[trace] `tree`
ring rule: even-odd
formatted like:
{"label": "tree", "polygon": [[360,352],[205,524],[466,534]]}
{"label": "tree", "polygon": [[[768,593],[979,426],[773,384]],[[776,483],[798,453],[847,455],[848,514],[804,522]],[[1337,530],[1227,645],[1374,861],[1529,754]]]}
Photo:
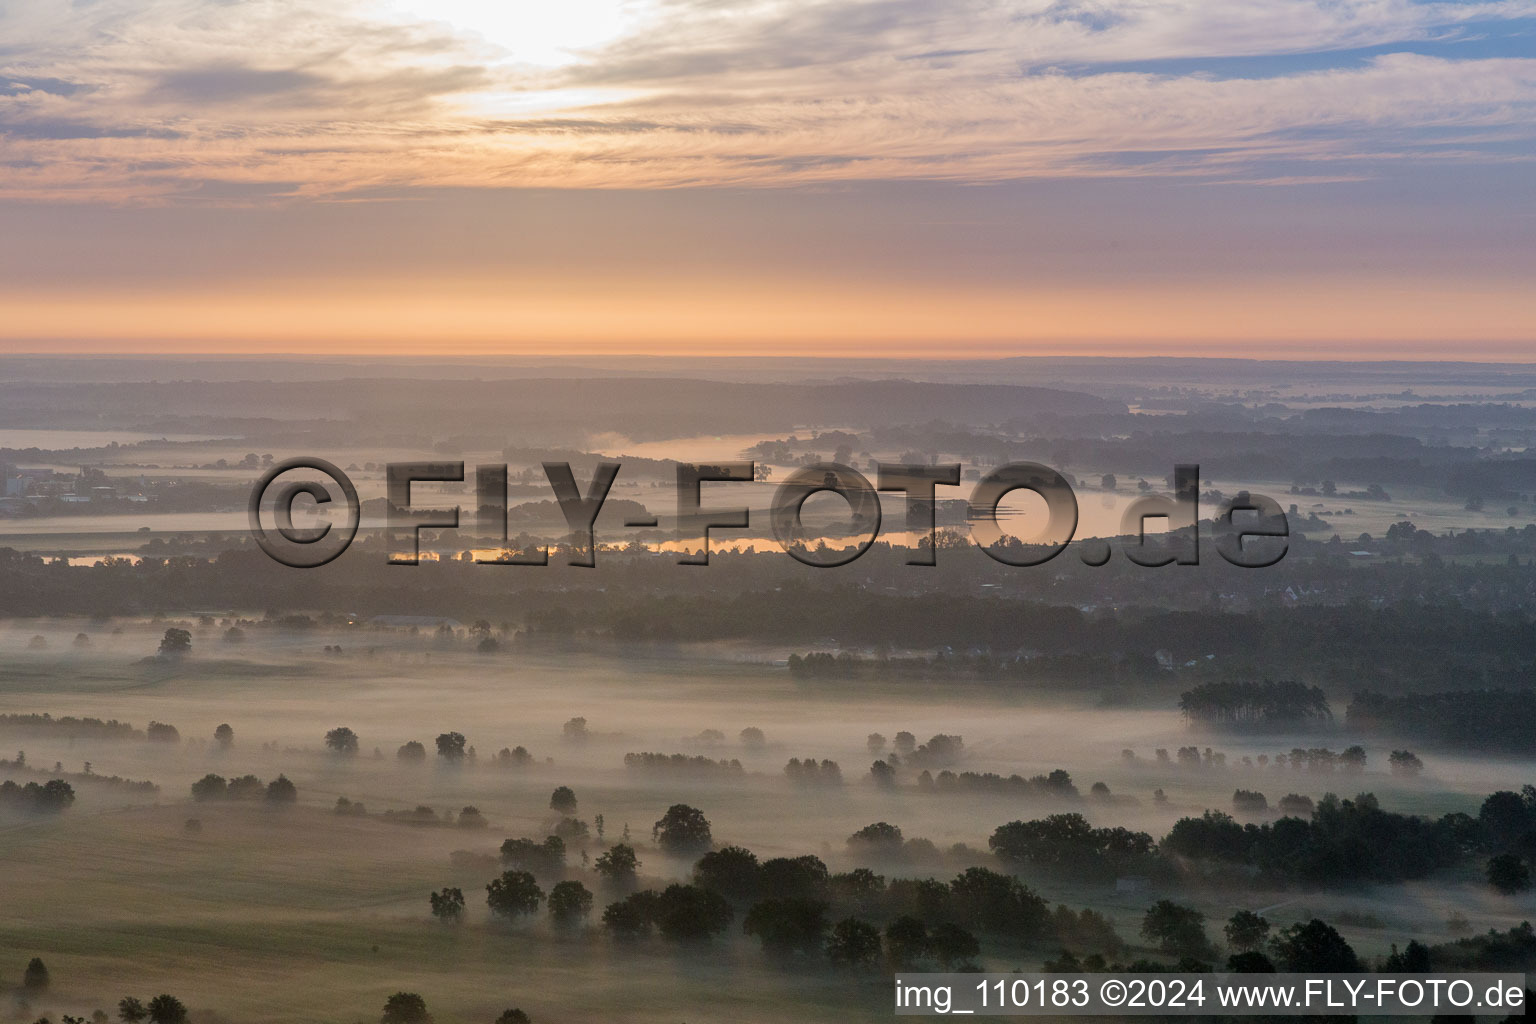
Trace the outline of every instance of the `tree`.
{"label": "tree", "polygon": [[413,763],[418,763],[424,760],[426,756],[426,752],[422,743],[413,740],[401,745],[397,751],[397,759],[402,762]]}
{"label": "tree", "polygon": [[535,913],[544,896],[533,875],[527,871],[509,870],[487,885],[487,903],[493,913],[509,919]]}
{"label": "tree", "polygon": [[232,728],[229,724],[225,723],[218,726],[213,734],[216,742],[221,749],[228,749],[233,746],[234,738],[234,732]]}
{"label": "tree", "polygon": [[159,644],[159,654],[164,657],[178,657],[190,652],[192,645],[192,636],[190,632],[184,629],[172,627],[166,630]]}
{"label": "tree", "polygon": [[[1044,931],[1049,915],[1047,904],[1040,896],[1013,877],[983,867],[971,867],[956,877],[948,887],[947,909],[958,917],[961,923],[983,931],[1007,934],[1023,941],[1030,941]],[[946,895],[941,882],[936,882],[931,894],[934,903]]]}
{"label": "tree", "polygon": [[760,750],[766,748],[766,736],[760,728],[754,727],[748,727],[741,730],[739,734],[739,740],[746,748],[754,750]]}
{"label": "tree", "polygon": [[781,899],[821,899],[827,894],[829,887],[829,873],[824,861],[813,855],[803,855],[792,858],[773,858],[763,863],[759,875],[759,883],[762,894],[767,897]]}
{"label": "tree", "polygon": [[448,761],[455,762],[462,760],[465,754],[466,738],[459,732],[448,732],[439,735],[436,739],[436,746],[438,755]]}
{"label": "tree", "polygon": [[929,954],[927,927],[921,919],[908,915],[903,915],[893,920],[885,929],[885,946],[892,965],[899,969],[907,969]]}
{"label": "tree", "polygon": [[1429,948],[1422,943],[1415,940],[1409,942],[1403,951],[1399,952],[1395,943],[1391,948],[1391,953],[1382,966],[1383,973],[1428,973],[1431,969],[1431,958]]}
{"label": "tree", "polygon": [[1486,876],[1489,884],[1501,893],[1507,895],[1513,895],[1531,887],[1531,876],[1528,868],[1518,854],[1506,853],[1495,856],[1488,861],[1486,867]]}
{"label": "tree", "polygon": [[738,846],[727,846],[703,855],[694,867],[693,876],[696,884],[713,890],[735,903],[746,904],[756,900],[760,884],[760,869],[757,856],[749,850]]}
{"label": "tree", "polygon": [[859,919],[850,917],[843,920],[834,925],[826,944],[826,953],[834,965],[850,967],[868,966],[878,962],[881,954],[881,943],[879,931],[873,926]]}
{"label": "tree", "polygon": [[266,785],[256,776],[248,774],[230,780],[227,787],[227,796],[233,800],[252,800],[261,798],[266,792]]}
{"label": "tree", "polygon": [[563,924],[571,924],[591,913],[594,901],[593,894],[579,881],[570,880],[557,883],[552,889],[548,898],[548,907],[551,917],[557,922]]}
{"label": "tree", "polygon": [[1226,968],[1229,973],[1275,973],[1275,964],[1261,952],[1252,950],[1234,954],[1228,958]]}
{"label": "tree", "polygon": [[324,741],[327,748],[339,755],[351,756],[357,753],[359,746],[359,739],[356,733],[348,727],[338,727],[326,732]]}
{"label": "tree", "polygon": [[558,836],[548,836],[540,843],[528,838],[510,838],[503,842],[500,851],[502,863],[511,868],[528,871],[548,877],[557,877],[563,874],[565,865],[565,844]]}
{"label": "tree", "polygon": [[868,734],[866,742],[867,749],[871,756],[878,757],[884,752],[887,742],[885,735],[876,732]]}
{"label": "tree", "polygon": [[210,773],[191,785],[191,795],[195,801],[202,802],[227,799],[228,794],[228,786],[226,780],[221,776]]}
{"label": "tree", "polygon": [[657,897],[655,907],[655,921],[663,937],[676,941],[703,940],[721,932],[727,927],[734,915],[730,906],[720,894],[697,886],[672,884]]}
{"label": "tree", "polygon": [[433,1019],[427,1008],[424,998],[414,993],[398,992],[387,999],[380,1020],[380,1024],[433,1024]]}
{"label": "tree", "polygon": [[612,884],[619,885],[629,885],[634,883],[639,862],[635,850],[627,844],[618,843],[597,858],[594,863],[595,870]]}
{"label": "tree", "polygon": [[495,1024],[530,1024],[530,1018],[525,1012],[517,1008],[510,1008],[503,1011],[496,1019]]}
{"label": "tree", "polygon": [[1521,795],[1510,791],[1498,791],[1487,797],[1481,806],[1478,817],[1487,845],[1494,850],[1506,849],[1514,845],[1531,827],[1536,816]]}
{"label": "tree", "polygon": [[851,835],[846,842],[850,847],[861,848],[867,852],[880,855],[889,855],[899,853],[903,842],[903,834],[899,827],[881,821],[866,826]]}
{"label": "tree", "polygon": [[570,787],[561,785],[552,792],[549,804],[550,808],[562,814],[571,815],[577,811],[578,803],[575,793]]}
{"label": "tree", "polygon": [[968,962],[980,952],[979,942],[972,933],[951,922],[944,922],[937,925],[929,934],[929,951],[946,971]]}
{"label": "tree", "polygon": [[148,1018],[148,1011],[140,999],[128,995],[118,1002],[118,1018],[126,1024],[138,1024]]}
{"label": "tree", "polygon": [[160,994],[151,999],[147,1006],[148,1018],[151,1024],[186,1024],[188,1017],[187,1007],[178,999],[170,994]]}
{"label": "tree", "polygon": [[629,939],[637,938],[650,930],[655,921],[658,896],[654,891],[647,890],[631,894],[624,899],[609,905],[603,913],[603,924],[618,937]]}
{"label": "tree", "polygon": [[31,995],[40,995],[46,993],[50,986],[50,974],[45,964],[40,958],[34,957],[28,963],[24,972],[22,986],[23,991]]}
{"label": "tree", "polygon": [[1270,931],[1270,923],[1257,913],[1241,909],[1230,918],[1224,929],[1225,936],[1229,945],[1238,951],[1251,951],[1260,949],[1267,939]]}
{"label": "tree", "polygon": [[1145,914],[1140,931],[1145,938],[1156,943],[1163,952],[1178,956],[1189,956],[1204,959],[1211,957],[1213,951],[1204,930],[1204,915],[1194,909],[1164,899],[1156,902]]}
{"label": "tree", "polygon": [[894,746],[897,752],[902,755],[910,755],[916,748],[916,738],[910,731],[900,731],[895,734]]}
{"label": "tree", "polygon": [[677,855],[699,854],[712,846],[712,835],[709,821],[699,809],[683,804],[675,804],[653,826],[653,838],[665,852]]}
{"label": "tree", "polygon": [[798,953],[809,956],[820,951],[827,926],[826,915],[828,903],[817,900],[793,899],[788,900],[768,899],[753,905],[746,915],[743,924],[743,933],[759,938],[765,951],[781,957]]}
{"label": "tree", "polygon": [[1280,933],[1271,943],[1277,961],[1288,973],[1350,973],[1361,971],[1360,963],[1354,951],[1338,932],[1321,920],[1314,919],[1305,924],[1294,924]]}
{"label": "tree", "polygon": [[1000,859],[1012,864],[1029,864],[1079,875],[1091,873],[1114,873],[1123,865],[1145,857],[1152,850],[1153,842],[1149,835],[1120,828],[1094,828],[1080,813],[1062,813],[1031,821],[1016,821],[997,827],[987,843]]}
{"label": "tree", "polygon": [[836,895],[838,901],[850,904],[865,909],[871,909],[885,892],[885,877],[877,874],[870,869],[860,867],[848,872],[831,876],[828,881],[830,891]]}
{"label": "tree", "polygon": [[180,739],[178,731],[174,725],[152,721],[147,724],[145,732],[147,740],[159,743],[179,743]]}
{"label": "tree", "polygon": [[267,785],[266,798],[269,802],[282,804],[297,802],[297,791],[295,785],[281,773],[277,778]]}
{"label": "tree", "polygon": [[1424,769],[1423,761],[1410,751],[1406,750],[1396,750],[1391,752],[1389,759],[1390,769],[1393,775],[1401,777],[1412,778],[1418,776]]}
{"label": "tree", "polygon": [[432,915],[445,923],[456,923],[461,920],[466,907],[466,901],[461,889],[445,887],[441,891],[428,894]]}

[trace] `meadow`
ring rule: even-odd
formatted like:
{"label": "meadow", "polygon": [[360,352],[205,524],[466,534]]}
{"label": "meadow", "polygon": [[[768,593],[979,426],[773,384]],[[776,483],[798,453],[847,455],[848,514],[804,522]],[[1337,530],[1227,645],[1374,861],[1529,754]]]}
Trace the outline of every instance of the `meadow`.
{"label": "meadow", "polygon": [[[193,653],[173,663],[151,657],[166,620],[11,620],[0,627],[0,714],[44,713],[176,726],[177,743],[0,731],[0,751],[25,749],[25,768],[0,771],[18,782],[66,773],[78,796],[73,808],[53,817],[0,819],[0,861],[4,866],[0,983],[12,985],[29,956],[44,957],[54,985],[25,1012],[87,1014],[130,994],[176,993],[202,1020],[350,1022],[375,1019],[386,996],[400,989],[422,993],[438,1021],[488,1021],[511,1005],[542,1021],[620,1016],[639,1021],[875,1020],[889,1013],[884,972],[782,967],[735,924],[705,948],[616,941],[593,919],[578,929],[492,920],[482,895],[504,838],[545,836],[562,818],[549,807],[554,787],[571,786],[579,802],[574,816],[606,832],[568,846],[568,877],[584,880],[601,905],[615,897],[589,866],[604,847],[626,839],[638,850],[642,885],[686,881],[693,859],[669,856],[652,843],[652,824],[675,802],[699,807],[710,819],[716,846],[743,845],[762,858],[816,854],[836,873],[872,863],[846,841],[859,827],[883,820],[934,844],[934,856],[873,865],[886,875],[951,877],[968,864],[993,864],[986,838],[997,825],[1066,808],[996,793],[935,794],[871,783],[869,732],[963,735],[961,770],[1030,776],[1064,767],[1083,792],[1103,781],[1111,797],[1071,804],[1097,826],[1126,825],[1160,838],[1179,817],[1230,807],[1234,787],[1310,795],[1374,791],[1386,809],[1431,815],[1467,811],[1526,767],[1497,758],[1429,757],[1421,778],[1394,778],[1377,747],[1361,776],[1322,776],[1241,765],[1239,758],[1344,738],[1276,735],[1215,739],[1190,733],[1167,693],[1142,693],[1136,707],[1098,708],[1095,695],[1051,688],[1002,693],[963,683],[811,688],[756,652],[717,647],[646,649],[628,658],[518,650],[479,655],[464,638],[405,630],[250,630],[239,645],[222,642],[223,625],[192,626]],[[1366,957],[1412,938],[1446,942],[1454,928],[1508,928],[1536,909],[1530,896],[1498,897],[1470,869],[1423,882],[1342,890],[1198,888],[1145,879],[1134,886],[1021,874],[1047,901],[1101,911],[1134,949],[1141,913],[1163,895],[1200,908],[1215,925],[1239,908],[1260,909],[1278,926],[1323,915]],[[299,793],[294,805],[194,803],[189,786],[208,773],[290,778]],[[740,774],[659,773],[625,766],[624,755],[637,750],[741,761]],[[989,969],[1034,969],[1056,949],[985,940],[977,962]],[[784,777],[789,757],[836,760],[845,784],[805,789]],[[1155,760],[1154,749],[1216,742],[1229,767],[1193,769]],[[427,893],[460,886],[469,903],[463,924],[445,927],[430,916]],[[410,824],[383,816],[424,807],[448,822],[467,805],[478,809],[488,827]],[[431,755],[435,735],[462,731],[474,756],[453,764]],[[343,757],[325,748],[325,732],[340,725],[356,731],[358,753]],[[401,763],[395,750],[412,739],[427,747],[425,763]],[[113,775],[157,784],[151,796],[98,780]],[[494,754],[520,745],[532,756],[513,768]],[[365,804],[364,816],[335,814],[338,797]],[[227,749],[213,739],[225,722],[235,731]],[[747,727],[763,731],[761,745],[738,738]],[[577,716],[587,721],[579,738],[566,727]]]}

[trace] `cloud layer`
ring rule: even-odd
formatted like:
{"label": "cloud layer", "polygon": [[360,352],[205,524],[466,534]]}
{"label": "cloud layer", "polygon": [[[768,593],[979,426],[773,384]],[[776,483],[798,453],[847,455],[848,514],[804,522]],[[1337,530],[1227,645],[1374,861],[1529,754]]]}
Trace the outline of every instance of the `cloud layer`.
{"label": "cloud layer", "polygon": [[756,186],[906,179],[988,182],[1014,179],[1161,176],[1215,182],[1290,183],[1367,178],[1404,161],[1493,164],[1531,160],[1536,112],[1536,0],[1444,4],[1391,0],[1167,0],[990,2],[986,0],[659,0],[611,4],[622,33],[551,61],[568,27],[552,21],[540,45],[537,6],[510,29],[491,21],[434,22],[432,5],[164,0],[22,1],[0,12],[0,198],[241,203],[287,196],[364,199],[429,187],[667,188],[702,185]]}

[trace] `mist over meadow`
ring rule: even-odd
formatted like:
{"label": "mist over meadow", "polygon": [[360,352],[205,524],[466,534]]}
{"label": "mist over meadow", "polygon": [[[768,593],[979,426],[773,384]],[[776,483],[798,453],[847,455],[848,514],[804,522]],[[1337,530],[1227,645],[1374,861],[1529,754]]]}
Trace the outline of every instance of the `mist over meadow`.
{"label": "mist over meadow", "polygon": [[[0,986],[16,1019],[134,1015],[204,1021],[412,1020],[417,996],[437,1021],[624,1019],[867,1020],[885,1015],[891,969],[1351,969],[1530,969],[1535,795],[1532,772],[1536,501],[1536,384],[1522,368],[1314,367],[1303,385],[1267,365],[960,364],[832,382],[779,365],[718,367],[688,380],[504,366],[480,381],[392,367],[325,369],[310,386],[179,364],[176,384],[99,384],[79,368],[38,360],[12,366],[0,415],[0,786],[0,846],[6,867]],[[799,467],[958,463],[963,483],[939,495],[931,540],[887,494],[880,542],[842,568],[813,569],[788,556],[766,525],[775,486]],[[311,453],[347,468],[365,501],[355,546],[319,571],[277,566],[244,533],[244,499],[265,466]],[[1069,478],[1081,512],[1075,542],[1047,564],[1009,567],[976,548],[965,498],[981,475],[1009,461],[1041,461]],[[473,483],[420,488],[415,503],[464,506],[460,529],[424,531],[420,566],[390,566],[380,507],[386,463],[437,459],[509,467],[508,533],[503,545],[475,515]],[[1200,565],[1132,565],[1121,514],[1188,462],[1200,464]],[[750,507],[754,526],[714,532],[709,566],[684,566],[673,501],[677,462],[746,459],[765,472],[709,493],[713,505]],[[1245,571],[1214,556],[1212,516],[1242,490],[1270,495],[1287,511],[1289,549],[1275,566]],[[584,480],[603,459],[621,463],[591,569],[565,565],[573,551],[540,464],[564,460]],[[805,517],[834,552],[867,528],[825,493]],[[1030,539],[1044,504],[1016,493],[997,518],[1008,536]],[[476,564],[494,553],[549,548],[550,566]],[[1175,550],[1195,541],[1178,529],[1147,539]],[[626,528],[635,505],[657,515],[656,527]],[[1094,540],[1109,543],[1108,565],[1078,555]],[[315,413],[321,383],[345,397]],[[927,543],[937,566],[906,564]]]}

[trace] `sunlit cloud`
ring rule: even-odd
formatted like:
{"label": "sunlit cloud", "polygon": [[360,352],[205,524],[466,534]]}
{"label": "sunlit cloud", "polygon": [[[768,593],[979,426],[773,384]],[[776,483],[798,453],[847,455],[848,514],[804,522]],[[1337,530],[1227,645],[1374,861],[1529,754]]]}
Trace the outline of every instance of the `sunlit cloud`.
{"label": "sunlit cloud", "polygon": [[983,182],[1036,177],[1180,177],[1214,181],[1293,184],[1367,177],[1379,161],[1529,160],[1536,112],[1536,60],[1517,44],[1536,29],[1536,2],[1440,3],[1286,0],[1221,5],[1155,0],[1128,3],[875,0],[842,3],[587,0],[561,5],[411,2],[302,4],[287,0],[234,4],[104,1],[86,6],[24,1],[0,12],[0,197],[144,202],[261,202],[293,196],[339,199],[427,187],[675,188],[919,179]]}

